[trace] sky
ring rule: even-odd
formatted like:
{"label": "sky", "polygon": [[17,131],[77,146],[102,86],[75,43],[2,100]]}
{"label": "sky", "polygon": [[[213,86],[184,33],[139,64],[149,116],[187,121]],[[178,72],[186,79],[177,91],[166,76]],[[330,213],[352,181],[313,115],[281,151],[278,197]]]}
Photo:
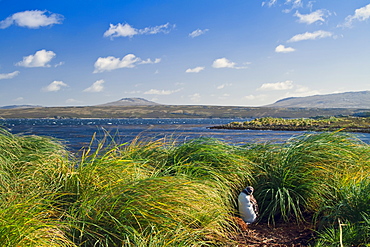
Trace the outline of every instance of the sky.
{"label": "sky", "polygon": [[370,1],[358,0],[207,0],[71,0],[0,0],[0,105],[82,106],[103,104],[125,98],[139,97],[162,104],[187,105],[264,106],[284,98],[355,91],[370,90]]}

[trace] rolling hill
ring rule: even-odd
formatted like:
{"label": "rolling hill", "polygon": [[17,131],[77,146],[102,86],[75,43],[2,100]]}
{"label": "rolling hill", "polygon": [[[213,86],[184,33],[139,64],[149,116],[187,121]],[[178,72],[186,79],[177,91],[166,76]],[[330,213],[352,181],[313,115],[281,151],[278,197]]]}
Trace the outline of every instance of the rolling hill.
{"label": "rolling hill", "polygon": [[103,104],[96,106],[143,106],[156,105],[160,105],[160,104],[141,98],[122,98],[120,100]]}
{"label": "rolling hill", "polygon": [[368,116],[370,111],[370,91],[363,91],[361,92],[352,92],[304,97],[300,97],[288,98],[280,100],[271,105],[258,107],[195,105],[164,105],[141,98],[123,98],[117,101],[99,105],[91,106],[48,107],[32,107],[12,106],[0,108],[0,118],[245,118],[268,117],[296,118],[322,116],[336,116],[340,115],[349,116],[353,115],[357,116],[364,115]]}
{"label": "rolling hill", "polygon": [[357,92],[349,92],[332,94],[322,95],[318,95],[303,97],[292,97],[279,100],[272,104],[266,106],[264,107],[291,108],[349,108],[366,109],[370,109],[370,91],[361,91]]}

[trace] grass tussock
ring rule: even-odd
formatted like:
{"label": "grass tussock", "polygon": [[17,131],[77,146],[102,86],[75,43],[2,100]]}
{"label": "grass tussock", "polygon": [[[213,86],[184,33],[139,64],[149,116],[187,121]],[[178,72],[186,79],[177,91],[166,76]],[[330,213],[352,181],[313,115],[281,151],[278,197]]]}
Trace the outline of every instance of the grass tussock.
{"label": "grass tussock", "polygon": [[318,134],[307,133],[289,140],[282,144],[251,144],[243,146],[234,146],[215,139],[201,138],[179,143],[175,139],[143,140],[136,139],[129,143],[119,144],[106,140],[100,141],[95,150],[85,149],[80,157],[74,157],[55,139],[33,136],[17,136],[1,130],[0,139],[0,246],[209,246],[234,246],[229,236],[238,230],[231,219],[237,215],[236,197],[247,184],[255,187],[255,196],[259,204],[261,214],[259,220],[275,224],[279,221],[301,223],[311,220],[316,225],[317,236],[312,246],[364,245],[370,243],[370,187],[369,176],[370,154],[368,145],[347,134],[326,132]]}

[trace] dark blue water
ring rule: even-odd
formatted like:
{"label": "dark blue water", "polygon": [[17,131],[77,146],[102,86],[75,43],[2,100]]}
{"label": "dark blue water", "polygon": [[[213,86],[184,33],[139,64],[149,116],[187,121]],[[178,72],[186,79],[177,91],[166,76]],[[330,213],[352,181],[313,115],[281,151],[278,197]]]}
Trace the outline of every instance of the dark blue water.
{"label": "dark blue water", "polygon": [[[56,138],[63,141],[71,151],[76,152],[82,148],[89,146],[94,133],[96,137],[94,144],[103,139],[107,134],[113,137],[117,143],[121,143],[130,142],[138,137],[142,140],[156,140],[165,137],[169,139],[172,138],[178,141],[201,137],[211,137],[219,139],[232,144],[240,144],[256,142],[282,142],[294,136],[304,133],[300,131],[269,131],[247,130],[225,130],[209,129],[208,127],[225,124],[235,121],[246,121],[251,119],[0,119],[0,126],[2,126],[14,134],[48,136]],[[354,134],[359,138],[365,142],[370,144],[370,134]]]}

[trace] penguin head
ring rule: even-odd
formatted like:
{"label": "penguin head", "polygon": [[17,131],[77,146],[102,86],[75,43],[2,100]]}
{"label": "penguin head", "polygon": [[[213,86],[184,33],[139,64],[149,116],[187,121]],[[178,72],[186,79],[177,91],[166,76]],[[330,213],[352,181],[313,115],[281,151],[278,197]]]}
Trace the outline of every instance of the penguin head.
{"label": "penguin head", "polygon": [[248,195],[252,195],[252,194],[254,190],[255,189],[251,186],[247,186],[245,189],[246,194]]}

